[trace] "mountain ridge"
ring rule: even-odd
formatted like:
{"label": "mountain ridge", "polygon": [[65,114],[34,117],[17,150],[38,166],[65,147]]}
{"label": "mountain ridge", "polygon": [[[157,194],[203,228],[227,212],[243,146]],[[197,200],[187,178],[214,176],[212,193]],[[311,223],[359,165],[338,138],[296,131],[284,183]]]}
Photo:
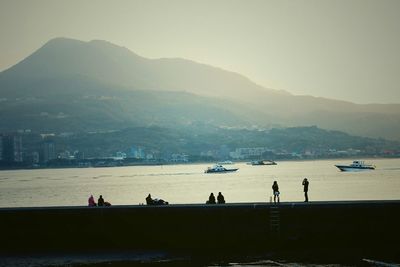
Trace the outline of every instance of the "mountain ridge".
{"label": "mountain ridge", "polygon": [[[228,112],[230,116],[229,120],[233,126],[236,117],[238,127],[256,125],[262,128],[272,125],[293,126],[317,125],[322,128],[333,130],[339,130],[358,135],[394,139],[400,139],[400,104],[355,104],[350,102],[310,96],[297,96],[284,91],[265,88],[253,82],[243,75],[186,59],[174,58],[148,59],[140,56],[126,48],[99,39],[87,42],[66,38],[56,38],[51,40],[29,56],[12,67],[0,73],[0,98],[10,102],[0,110],[11,116],[17,112],[16,108],[21,108],[21,104],[14,100],[18,98],[41,98],[58,103],[56,97],[50,98],[46,96],[58,93],[70,97],[74,104],[86,94],[93,94],[100,98],[102,94],[114,98],[114,102],[97,104],[115,113],[114,117],[127,117],[126,112],[132,113],[129,122],[141,123],[135,113],[147,115],[139,110],[146,110],[151,113],[156,110],[162,110],[163,100],[170,93],[175,93],[174,96],[186,100],[178,100],[181,114],[174,119],[179,123],[179,117],[185,117],[184,121],[190,121],[189,114],[197,118],[206,118],[190,111],[190,102],[192,101],[205,108],[196,112],[201,113],[209,109],[215,109],[215,123],[223,123],[223,118],[218,118],[218,114]],[[148,104],[153,108],[147,108],[131,95],[131,103],[138,106],[132,109],[122,96],[124,90],[134,95],[134,91],[153,92],[157,91],[166,93]],[[84,106],[78,107],[71,104],[69,108],[87,110]],[[175,94],[178,92],[187,92],[191,97]],[[119,109],[122,105],[126,109]],[[81,120],[77,114],[76,119]],[[143,117],[143,123],[147,123]],[[168,123],[174,123],[172,119]]]}

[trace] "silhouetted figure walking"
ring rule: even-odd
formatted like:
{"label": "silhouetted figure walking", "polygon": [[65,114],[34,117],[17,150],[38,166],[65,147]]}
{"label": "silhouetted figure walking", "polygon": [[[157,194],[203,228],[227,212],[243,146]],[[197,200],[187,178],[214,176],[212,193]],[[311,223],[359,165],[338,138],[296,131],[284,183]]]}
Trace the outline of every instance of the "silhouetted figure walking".
{"label": "silhouetted figure walking", "polygon": [[98,206],[104,206],[105,202],[101,194],[98,200]]}
{"label": "silhouetted figure walking", "polygon": [[208,204],[216,204],[216,200],[214,195],[212,192],[209,197],[209,200],[205,203]]}
{"label": "silhouetted figure walking", "polygon": [[276,198],[278,201],[278,203],[280,203],[280,199],[279,194],[280,196],[279,187],[277,181],[274,181],[272,186],[274,198],[274,203],[276,203]]}
{"label": "silhouetted figure walking", "polygon": [[219,192],[217,198],[217,203],[220,204],[225,204],[225,200],[224,197],[221,192]]}
{"label": "silhouetted figure walking", "polygon": [[303,181],[302,184],[304,188],[304,192],[305,200],[304,202],[308,202],[308,194],[309,182],[306,177]]}

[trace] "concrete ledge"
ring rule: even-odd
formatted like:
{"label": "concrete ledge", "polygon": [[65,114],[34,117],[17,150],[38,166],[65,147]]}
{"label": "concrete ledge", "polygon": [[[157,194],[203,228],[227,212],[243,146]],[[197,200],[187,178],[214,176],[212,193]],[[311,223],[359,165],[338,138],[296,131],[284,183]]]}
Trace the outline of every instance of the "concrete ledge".
{"label": "concrete ledge", "polygon": [[250,202],[218,204],[181,204],[159,205],[115,205],[108,207],[99,207],[77,206],[55,206],[33,207],[0,207],[0,213],[3,211],[46,210],[61,210],[92,209],[110,209],[133,208],[186,208],[190,207],[195,208],[226,207],[245,207],[249,208],[260,207],[264,207],[277,206],[284,207],[291,206],[289,207],[300,206],[314,206],[318,205],[327,206],[350,205],[375,205],[400,204],[400,200],[352,200],[350,201],[312,201],[307,203],[303,202],[282,202],[278,204],[267,202]]}
{"label": "concrete ledge", "polygon": [[0,250],[7,252],[66,251],[118,250],[141,249],[160,249],[180,251],[230,251],[247,253],[256,251],[265,252],[274,250],[289,251],[300,251],[305,248],[314,249],[359,251],[376,255],[400,255],[400,200],[389,201],[348,201],[326,202],[286,202],[278,204],[264,203],[238,203],[218,205],[193,204],[158,206],[145,206],[141,205],[127,206],[95,207],[46,207],[24,208],[0,208],[0,226],[2,230],[2,240]]}

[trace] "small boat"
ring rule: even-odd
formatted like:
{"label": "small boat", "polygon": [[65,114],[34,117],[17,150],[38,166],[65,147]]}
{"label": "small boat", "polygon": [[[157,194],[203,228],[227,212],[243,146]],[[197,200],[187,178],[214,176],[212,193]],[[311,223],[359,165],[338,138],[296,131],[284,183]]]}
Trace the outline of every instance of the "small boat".
{"label": "small boat", "polygon": [[230,169],[228,169],[219,164],[217,164],[212,167],[207,168],[205,171],[205,173],[218,173],[233,172],[238,170],[238,168]]}
{"label": "small boat", "polygon": [[369,164],[365,164],[364,161],[357,160],[355,161],[349,165],[334,165],[342,171],[352,171],[369,170],[374,170],[375,168],[375,166]]}
{"label": "small boat", "polygon": [[277,165],[277,163],[271,160],[255,160],[257,161],[252,161],[247,164],[250,165],[257,166],[260,165]]}

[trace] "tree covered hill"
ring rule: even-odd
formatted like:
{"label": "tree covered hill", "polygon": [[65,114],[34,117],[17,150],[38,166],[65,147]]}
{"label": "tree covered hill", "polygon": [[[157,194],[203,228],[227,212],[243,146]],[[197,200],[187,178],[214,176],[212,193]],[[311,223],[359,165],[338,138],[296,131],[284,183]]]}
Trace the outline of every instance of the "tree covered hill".
{"label": "tree covered hill", "polygon": [[286,156],[292,153],[303,154],[307,151],[311,151],[317,157],[327,157],[330,151],[360,150],[359,155],[381,155],[385,150],[400,151],[400,142],[353,136],[337,131],[327,131],[314,126],[310,127],[276,128],[264,131],[258,130],[214,128],[200,126],[201,130],[195,130],[196,126],[177,129],[153,126],[151,127],[136,127],[115,131],[108,132],[86,133],[75,134],[67,137],[57,136],[53,139],[59,152],[67,150],[72,151],[78,150],[84,153],[86,157],[105,157],[115,155],[118,151],[127,153],[128,157],[132,147],[139,147],[148,153],[154,154],[161,158],[166,158],[175,153],[182,153],[194,157],[198,157],[210,151],[213,157],[226,157],[226,152],[232,152],[239,148],[246,148],[263,147],[275,153],[286,153]]}

